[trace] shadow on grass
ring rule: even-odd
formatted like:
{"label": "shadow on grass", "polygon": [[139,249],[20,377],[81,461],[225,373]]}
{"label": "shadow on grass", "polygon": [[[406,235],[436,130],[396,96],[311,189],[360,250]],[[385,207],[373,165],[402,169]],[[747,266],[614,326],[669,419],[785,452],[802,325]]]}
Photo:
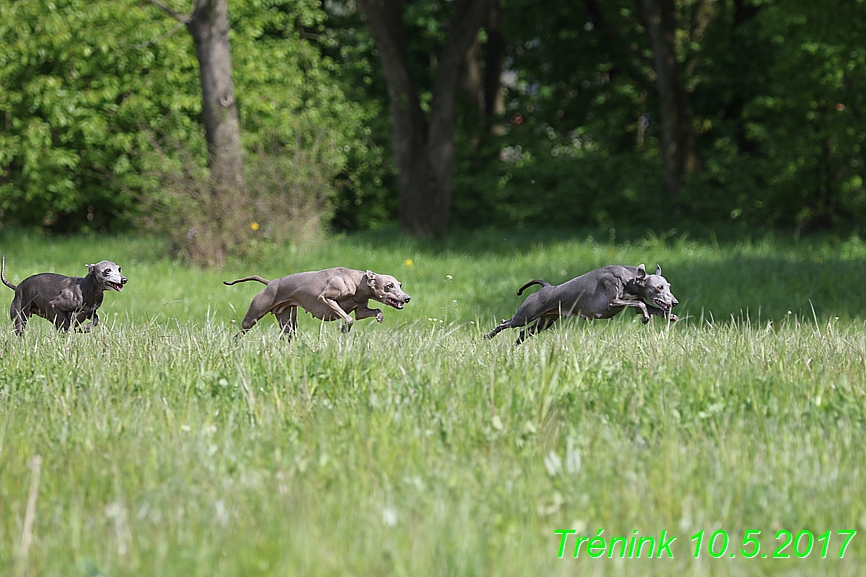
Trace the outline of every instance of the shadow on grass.
{"label": "shadow on grass", "polygon": [[[377,231],[368,231],[322,241],[322,246],[280,247],[262,253],[263,263],[246,259],[228,271],[192,271],[188,280],[214,278],[204,292],[223,288],[218,281],[223,275],[255,273],[275,276],[334,265],[382,267],[381,272],[408,276],[410,294],[421,297],[417,304],[426,303],[425,289],[432,297],[460,301],[460,321],[478,319],[485,323],[510,317],[525,298],[515,295],[518,288],[533,277],[558,284],[604,264],[645,264],[651,269],[659,262],[681,304],[675,311],[680,318],[697,323],[701,318],[722,323],[779,321],[794,315],[806,321],[816,317],[866,318],[866,244],[857,237],[820,236],[796,238],[771,235],[731,237],[723,241],[705,234],[706,241],[669,233],[588,230],[458,230],[441,241],[431,242],[405,237],[394,226]],[[130,236],[83,235],[70,238],[52,236],[33,231],[7,228],[0,231],[0,246],[7,255],[7,275],[19,278],[53,268],[64,274],[83,274],[83,264],[94,258],[111,258],[132,268],[137,263],[165,262],[168,257],[162,240]],[[425,256],[426,273],[404,266],[404,259],[416,257]],[[454,275],[451,293],[435,288],[432,278],[443,278]],[[615,322],[637,322],[632,314],[622,314]],[[217,293],[220,300],[244,300],[236,295]]]}
{"label": "shadow on grass", "polygon": [[507,256],[524,255],[544,247],[569,242],[579,242],[596,240],[603,242],[638,243],[648,235],[647,229],[623,231],[612,229],[516,229],[512,230],[487,228],[474,230],[458,229],[450,232],[446,238],[436,240],[415,238],[402,234],[395,224],[372,231],[362,231],[345,236],[355,242],[382,249],[421,252],[433,256],[452,254],[477,257],[492,256]]}
{"label": "shadow on grass", "polygon": [[850,318],[866,318],[866,268],[862,261],[837,258],[819,258],[763,257],[734,255],[714,262],[704,263],[694,261],[680,264],[671,273],[678,281],[678,298],[691,317],[712,317],[718,322],[734,319],[758,321],[779,320],[794,315],[806,319],[831,317]]}
{"label": "shadow on grass", "polygon": [[[866,317],[866,267],[861,261],[823,258],[818,262],[805,262],[801,259],[785,257],[760,257],[733,255],[704,262],[676,257],[663,271],[680,303],[674,312],[689,323],[698,322],[702,319],[716,323],[781,321],[794,315],[808,322],[816,318],[838,317],[844,319]],[[496,290],[486,295],[476,294],[469,304],[477,308],[482,319],[509,318],[534,288],[517,297],[516,291],[522,283],[534,278],[533,271],[526,271],[524,280],[507,287],[497,276],[489,275],[484,279]],[[568,281],[570,277],[545,279],[556,284]],[[627,311],[617,316],[631,319],[632,315]]]}
{"label": "shadow on grass", "polygon": [[[528,254],[540,248],[564,243],[591,242],[621,246],[657,246],[672,245],[684,241],[711,246],[767,242],[784,244],[792,240],[789,233],[753,230],[741,226],[660,228],[652,226],[621,228],[617,227],[531,228],[493,228],[489,227],[474,229],[453,227],[444,239],[418,239],[402,233],[396,223],[375,230],[359,231],[341,235],[357,243],[392,250],[413,250],[435,256],[446,254],[462,254],[472,256],[499,255],[503,256]],[[816,235],[812,237],[819,242],[844,242],[855,231],[846,235]]]}

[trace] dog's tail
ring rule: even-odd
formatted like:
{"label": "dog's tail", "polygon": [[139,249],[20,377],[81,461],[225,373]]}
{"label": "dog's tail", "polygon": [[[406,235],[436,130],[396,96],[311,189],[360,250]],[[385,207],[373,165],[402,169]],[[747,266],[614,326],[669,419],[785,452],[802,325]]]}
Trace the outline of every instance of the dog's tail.
{"label": "dog's tail", "polygon": [[5,277],[5,253],[0,260],[0,278],[5,285],[13,290],[17,290],[17,285],[10,283]]}
{"label": "dog's tail", "polygon": [[247,277],[243,278],[232,281],[224,281],[224,284],[230,286],[242,282],[253,281],[257,281],[267,285],[272,281],[270,281],[261,277],[257,275]]}
{"label": "dog's tail", "polygon": [[529,287],[536,284],[540,285],[543,287],[551,286],[551,283],[541,279],[534,279],[527,283],[520,288],[517,293],[518,295],[522,295],[522,292]]}

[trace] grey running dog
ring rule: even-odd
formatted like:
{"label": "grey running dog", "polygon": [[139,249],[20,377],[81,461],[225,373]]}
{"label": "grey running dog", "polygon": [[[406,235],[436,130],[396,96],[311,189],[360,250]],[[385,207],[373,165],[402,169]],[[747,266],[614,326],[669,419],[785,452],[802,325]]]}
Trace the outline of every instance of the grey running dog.
{"label": "grey running dog", "polygon": [[529,296],[511,319],[504,320],[484,337],[490,339],[506,328],[519,328],[534,323],[521,331],[515,344],[520,344],[525,338],[548,328],[561,317],[580,316],[591,320],[611,318],[627,307],[634,307],[637,314],[642,314],[644,323],[650,322],[650,315],[662,316],[676,322],[677,317],[669,311],[679,303],[671,292],[671,285],[661,274],[660,265],[654,275],[646,274],[645,265],[635,266],[609,265],[592,271],[559,285],[552,285],[547,281],[535,279],[527,283],[518,292],[518,296],[528,287],[537,284],[543,286],[538,292]]}
{"label": "grey running dog", "polygon": [[269,312],[276,316],[284,336],[290,339],[297,330],[297,308],[301,307],[318,319],[326,321],[344,320],[343,332],[349,332],[354,322],[348,313],[355,312],[355,319],[374,317],[381,323],[385,317],[380,310],[369,308],[368,303],[371,299],[401,310],[411,297],[401,290],[402,284],[393,276],[338,267],[323,270],[297,273],[269,281],[257,275],[223,283],[229,285],[253,280],[266,284],[266,288],[255,296],[242,322],[241,335],[249,330]]}
{"label": "grey running dog", "polygon": [[[57,329],[67,331],[73,326],[87,333],[99,323],[97,309],[101,306],[106,289],[121,292],[128,279],[121,274],[121,268],[115,262],[103,260],[96,264],[88,264],[88,274],[84,277],[73,277],[52,273],[41,273],[28,277],[16,286],[5,279],[5,254],[0,267],[0,278],[5,285],[16,292],[10,308],[10,316],[14,324],[16,333],[21,336],[31,315],[36,315],[53,322]],[[84,327],[80,326],[89,318],[92,322]]]}

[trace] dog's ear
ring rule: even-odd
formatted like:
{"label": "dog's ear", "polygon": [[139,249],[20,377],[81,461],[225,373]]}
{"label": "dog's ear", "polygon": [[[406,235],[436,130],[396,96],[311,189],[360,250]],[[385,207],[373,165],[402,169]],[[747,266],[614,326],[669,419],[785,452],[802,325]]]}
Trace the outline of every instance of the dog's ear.
{"label": "dog's ear", "polygon": [[642,262],[637,268],[635,282],[640,288],[646,286],[646,271],[645,266]]}
{"label": "dog's ear", "polygon": [[87,264],[85,265],[88,269],[88,273],[93,273],[95,269],[96,264]]}
{"label": "dog's ear", "polygon": [[373,286],[375,282],[376,276],[376,274],[369,270],[366,271],[367,282],[368,286]]}
{"label": "dog's ear", "polygon": [[657,264],[657,269],[655,274],[659,276],[663,275],[662,274],[662,270],[660,266],[660,265]]}

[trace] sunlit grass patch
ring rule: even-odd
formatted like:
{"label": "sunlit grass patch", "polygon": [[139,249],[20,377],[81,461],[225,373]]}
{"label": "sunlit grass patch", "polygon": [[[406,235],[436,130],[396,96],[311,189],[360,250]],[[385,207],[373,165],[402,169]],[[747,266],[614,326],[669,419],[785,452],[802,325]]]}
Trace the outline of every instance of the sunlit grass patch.
{"label": "sunlit grass patch", "polygon": [[[107,295],[102,324],[91,334],[58,334],[44,319],[32,319],[23,340],[4,328],[0,349],[0,574],[169,575],[465,575],[855,574],[866,549],[858,532],[840,561],[838,530],[866,530],[863,435],[866,428],[866,327],[863,296],[836,286],[864,286],[857,247],[835,258],[832,244],[744,243],[719,247],[686,241],[668,246],[607,245],[584,239],[553,241],[510,253],[485,249],[498,241],[489,237],[455,246],[424,247],[402,240],[347,237],[304,252],[286,247],[266,263],[232,263],[223,271],[193,269],[125,238],[99,241],[30,238],[28,247],[8,241],[5,253],[15,256],[17,279],[46,267],[71,275],[78,259],[115,258],[130,280],[123,293]],[[516,330],[486,342],[481,336],[522,301],[514,291],[531,277],[560,281],[606,262],[661,264],[680,302],[682,322],[641,324],[637,315],[622,315],[607,323],[569,320],[515,348]],[[220,282],[251,273],[270,277],[339,264],[395,274],[414,298],[402,312],[385,308],[385,322],[359,321],[350,334],[301,314],[299,335],[289,344],[269,321],[236,340],[237,324],[257,288],[226,287]],[[583,536],[677,535],[673,559],[639,559],[557,557],[558,529],[579,529]],[[741,553],[745,531],[760,530],[761,551],[774,555],[777,531],[813,533],[835,532],[826,560],[818,546],[804,559],[745,559]],[[720,560],[704,552],[696,562],[691,535],[726,531],[730,548]],[[21,550],[36,454],[42,457],[30,546]]]}

